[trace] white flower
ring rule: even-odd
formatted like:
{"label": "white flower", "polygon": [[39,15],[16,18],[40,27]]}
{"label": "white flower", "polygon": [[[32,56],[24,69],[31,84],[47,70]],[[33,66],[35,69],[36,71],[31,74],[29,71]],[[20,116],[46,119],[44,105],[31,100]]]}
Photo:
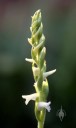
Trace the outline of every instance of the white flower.
{"label": "white flower", "polygon": [[56,69],[43,73],[43,77],[44,79],[50,75],[51,75],[56,72]]}
{"label": "white flower", "polygon": [[[26,100],[25,102],[26,106],[28,104],[30,100],[34,100],[35,101],[38,96],[39,98],[39,94],[37,93],[33,93],[35,94],[26,95],[22,95],[22,98]],[[42,108],[46,108],[49,113],[51,109],[50,104],[52,103],[50,102],[39,102],[38,105],[38,109],[41,110]]]}
{"label": "white flower", "polygon": [[49,113],[51,109],[50,104],[52,103],[50,102],[39,102],[38,105],[38,109],[41,110],[42,108],[46,108]]}
{"label": "white flower", "polygon": [[25,60],[31,63],[33,63],[34,60],[33,59],[25,58]]}
{"label": "white flower", "polygon": [[26,106],[28,104],[30,100],[34,100],[35,101],[38,96],[39,98],[39,94],[37,93],[33,93],[35,94],[26,95],[22,95],[22,98],[26,100],[25,102]]}

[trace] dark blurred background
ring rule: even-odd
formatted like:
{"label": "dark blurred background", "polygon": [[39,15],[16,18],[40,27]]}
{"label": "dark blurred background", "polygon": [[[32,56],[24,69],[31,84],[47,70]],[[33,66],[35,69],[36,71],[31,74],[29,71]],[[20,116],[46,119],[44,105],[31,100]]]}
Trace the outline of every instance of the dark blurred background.
{"label": "dark blurred background", "polygon": [[[37,122],[35,118],[34,111],[34,102],[30,101],[30,103],[26,106],[21,96],[25,94],[25,95],[30,94],[35,92],[33,85],[34,81],[31,68],[31,64],[25,61],[26,57],[30,58],[31,56],[31,47],[26,39],[31,36],[30,31],[31,20],[31,16],[33,15],[36,10],[41,9],[42,15],[42,19],[44,27],[44,32],[46,39],[46,43],[45,45],[47,50],[46,55],[47,67],[47,71],[57,68],[57,72],[48,78],[49,86],[50,90],[48,98],[48,101],[51,100],[51,112],[46,114],[45,127],[45,128],[49,127],[50,128],[76,128],[76,1],[74,0],[0,0],[0,128],[24,128],[28,127],[35,128],[37,127]],[[62,123],[60,120],[58,116],[56,116],[57,111],[61,108],[61,104],[66,113],[66,116],[64,117]]]}

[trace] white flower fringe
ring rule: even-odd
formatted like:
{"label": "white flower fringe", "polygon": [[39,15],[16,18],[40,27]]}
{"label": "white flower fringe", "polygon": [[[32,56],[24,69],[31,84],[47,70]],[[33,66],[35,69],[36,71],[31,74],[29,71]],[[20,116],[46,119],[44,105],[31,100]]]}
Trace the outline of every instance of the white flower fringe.
{"label": "white flower fringe", "polygon": [[51,109],[50,104],[52,103],[50,101],[48,102],[39,102],[38,105],[38,109],[41,110],[42,108],[46,108],[49,113]]}

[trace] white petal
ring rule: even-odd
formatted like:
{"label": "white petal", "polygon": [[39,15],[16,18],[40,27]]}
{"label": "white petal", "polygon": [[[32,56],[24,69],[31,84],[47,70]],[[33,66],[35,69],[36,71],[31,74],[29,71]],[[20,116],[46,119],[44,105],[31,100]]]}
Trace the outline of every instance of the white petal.
{"label": "white petal", "polygon": [[26,100],[25,102],[26,106],[28,104],[30,100],[37,100],[35,99],[39,96],[38,93],[33,93],[35,94],[26,95],[22,95],[22,98]]}
{"label": "white petal", "polygon": [[42,108],[46,108],[49,113],[51,109],[50,104],[52,103],[50,102],[39,102],[38,105],[38,109],[41,110]]}
{"label": "white petal", "polygon": [[44,79],[50,75],[51,75],[56,72],[56,69],[43,73],[43,77]]}

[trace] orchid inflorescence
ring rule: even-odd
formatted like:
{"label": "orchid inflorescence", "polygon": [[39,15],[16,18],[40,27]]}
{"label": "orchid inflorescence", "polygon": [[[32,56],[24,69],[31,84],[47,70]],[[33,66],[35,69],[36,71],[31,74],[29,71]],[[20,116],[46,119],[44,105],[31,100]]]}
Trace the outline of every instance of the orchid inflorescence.
{"label": "orchid inflorescence", "polygon": [[35,82],[33,87],[34,87],[36,92],[32,94],[28,95],[22,95],[22,98],[25,99],[25,103],[26,105],[28,104],[30,100],[34,100],[35,102],[35,115],[38,122],[38,128],[43,128],[44,126],[45,117],[46,113],[46,109],[49,113],[51,109],[50,107],[51,101],[47,102],[47,98],[49,91],[48,81],[47,78],[48,76],[53,74],[56,70],[57,69],[55,69],[51,71],[46,72],[46,60],[45,62],[46,48],[44,46],[45,41],[45,37],[43,33],[43,27],[41,14],[41,10],[37,10],[39,11],[36,11],[34,15],[32,17],[32,21],[30,29],[31,33],[31,38],[28,39],[28,41],[32,47],[31,50],[31,58],[33,59],[26,58],[25,60],[31,63],[32,65],[32,69],[33,75]]}

